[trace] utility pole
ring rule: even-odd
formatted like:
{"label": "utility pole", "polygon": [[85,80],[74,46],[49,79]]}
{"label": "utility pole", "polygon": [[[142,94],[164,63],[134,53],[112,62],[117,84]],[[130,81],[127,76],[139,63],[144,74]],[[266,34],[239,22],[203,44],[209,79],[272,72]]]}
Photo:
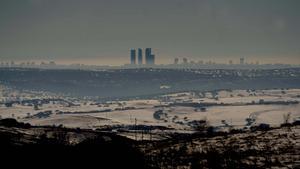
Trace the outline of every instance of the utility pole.
{"label": "utility pole", "polygon": [[137,119],[135,117],[135,128],[134,126],[135,130],[135,139],[137,142]]}

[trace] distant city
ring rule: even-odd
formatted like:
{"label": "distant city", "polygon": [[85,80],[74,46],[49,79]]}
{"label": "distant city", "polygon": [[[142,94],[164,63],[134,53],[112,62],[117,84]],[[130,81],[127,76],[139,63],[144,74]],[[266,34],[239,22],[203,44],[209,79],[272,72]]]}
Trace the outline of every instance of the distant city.
{"label": "distant city", "polygon": [[144,68],[150,68],[185,69],[266,69],[289,68],[296,68],[300,67],[300,65],[292,64],[283,64],[279,63],[273,64],[270,63],[266,64],[262,64],[258,61],[254,62],[249,62],[242,56],[238,61],[230,60],[226,63],[219,63],[209,60],[208,61],[200,60],[197,61],[191,60],[187,57],[175,57],[173,62],[168,64],[156,64],[156,59],[159,59],[156,55],[151,52],[153,52],[152,48],[145,48],[143,51],[143,48],[131,48],[129,51],[129,63],[126,63],[120,66],[102,65],[88,65],[79,63],[75,64],[58,64],[54,61],[42,61],[38,63],[34,61],[30,61],[17,63],[14,61],[2,61],[0,64],[0,68],[31,68],[54,69],[121,69]]}
{"label": "distant city", "polygon": [[[143,51],[140,47],[138,50],[138,58],[136,58],[136,51],[135,49],[131,49],[130,52],[130,64],[133,66],[137,65],[142,66],[143,64]],[[152,54],[152,48],[146,48],[145,51],[145,65],[151,66],[155,65],[155,56],[156,55]]]}

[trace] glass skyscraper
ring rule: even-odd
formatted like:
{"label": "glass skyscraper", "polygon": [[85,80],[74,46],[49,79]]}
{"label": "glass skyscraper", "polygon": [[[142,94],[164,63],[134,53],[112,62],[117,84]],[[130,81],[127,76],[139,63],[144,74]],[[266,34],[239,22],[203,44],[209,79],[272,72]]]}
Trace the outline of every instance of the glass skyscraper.
{"label": "glass skyscraper", "polygon": [[137,64],[136,63],[136,50],[135,49],[131,49],[130,52],[130,63],[133,65]]}
{"label": "glass skyscraper", "polygon": [[151,51],[153,49],[149,48],[147,48],[146,47],[145,52],[146,65],[154,65],[155,63],[155,55],[153,55]]}
{"label": "glass skyscraper", "polygon": [[143,64],[143,59],[142,50],[140,47],[138,50],[138,64],[141,65]]}

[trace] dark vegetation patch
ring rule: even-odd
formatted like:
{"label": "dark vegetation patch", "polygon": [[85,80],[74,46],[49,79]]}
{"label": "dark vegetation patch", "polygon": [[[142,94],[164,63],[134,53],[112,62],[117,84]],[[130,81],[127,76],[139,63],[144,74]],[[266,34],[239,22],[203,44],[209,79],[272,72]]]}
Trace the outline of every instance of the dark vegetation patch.
{"label": "dark vegetation patch", "polygon": [[[28,126],[13,119],[4,119],[0,121],[0,147],[3,164],[9,159],[16,161],[23,160],[22,166],[37,162],[41,162],[45,165],[49,166],[62,165],[70,167],[74,167],[78,165],[83,165],[85,169],[97,166],[97,168],[172,168],[180,167],[197,168],[258,168],[285,167],[298,167],[296,162],[300,160],[300,146],[294,143],[300,140],[299,127],[294,124],[290,124],[280,128],[270,128],[267,126],[261,126],[252,131],[247,132],[243,131],[233,131],[229,133],[221,132],[216,133],[208,128],[204,131],[193,134],[175,134],[169,139],[158,141],[134,141],[107,131],[101,130],[96,131],[84,129],[71,129],[69,128],[50,126],[39,127],[35,126]],[[145,126],[138,126],[139,129],[145,129]],[[137,127],[132,128],[127,129],[137,129]],[[10,162],[10,167],[14,164]]]}

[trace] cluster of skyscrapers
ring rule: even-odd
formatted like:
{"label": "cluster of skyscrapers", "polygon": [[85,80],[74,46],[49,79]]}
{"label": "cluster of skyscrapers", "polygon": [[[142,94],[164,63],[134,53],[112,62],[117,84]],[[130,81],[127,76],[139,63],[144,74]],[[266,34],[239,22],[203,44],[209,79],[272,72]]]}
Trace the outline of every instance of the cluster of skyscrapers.
{"label": "cluster of skyscrapers", "polygon": [[[139,47],[136,53],[136,49],[130,49],[130,64],[133,65],[143,65],[143,50],[140,48]],[[152,49],[150,48],[146,48],[145,51],[145,65],[155,65],[155,56],[156,55],[152,54]],[[137,52],[137,56],[136,54]]]}

